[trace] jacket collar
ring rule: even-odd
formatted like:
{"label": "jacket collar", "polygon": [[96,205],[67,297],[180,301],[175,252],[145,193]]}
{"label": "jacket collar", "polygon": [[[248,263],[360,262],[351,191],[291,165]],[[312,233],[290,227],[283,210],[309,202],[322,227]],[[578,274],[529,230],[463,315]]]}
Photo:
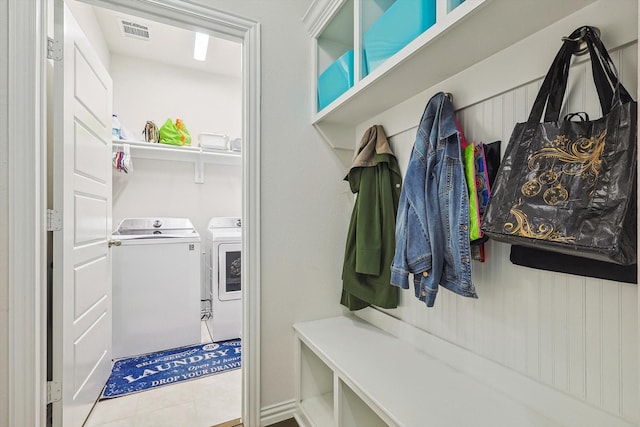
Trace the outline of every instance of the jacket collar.
{"label": "jacket collar", "polygon": [[[369,167],[376,166],[380,161],[379,155],[383,154],[387,154],[395,157],[387,138],[381,125],[374,125],[365,131],[361,140],[358,150],[355,154],[352,163],[350,167],[350,171],[355,168],[362,167]],[[348,175],[344,178],[348,180]]]}
{"label": "jacket collar", "polygon": [[437,97],[440,105],[440,115],[438,123],[439,128],[438,128],[440,139],[447,138],[459,131],[458,130],[456,120],[454,107],[450,99],[442,92],[440,92],[433,97]]}

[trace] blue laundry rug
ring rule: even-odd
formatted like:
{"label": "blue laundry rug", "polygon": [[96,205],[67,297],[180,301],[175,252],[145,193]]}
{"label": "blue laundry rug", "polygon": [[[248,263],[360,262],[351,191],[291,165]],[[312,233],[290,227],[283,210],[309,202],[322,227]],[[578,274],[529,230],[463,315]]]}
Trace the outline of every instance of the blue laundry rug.
{"label": "blue laundry rug", "polygon": [[118,360],[114,364],[110,377],[103,391],[101,399],[113,398],[162,386],[204,377],[229,370],[241,368],[241,339],[190,346]]}

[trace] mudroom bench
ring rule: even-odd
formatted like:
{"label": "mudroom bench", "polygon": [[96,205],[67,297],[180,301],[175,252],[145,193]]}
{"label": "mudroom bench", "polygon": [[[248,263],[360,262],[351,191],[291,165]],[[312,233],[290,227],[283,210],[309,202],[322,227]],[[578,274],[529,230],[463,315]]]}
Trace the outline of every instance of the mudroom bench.
{"label": "mudroom bench", "polygon": [[348,315],[294,324],[296,340],[297,420],[301,427],[375,427],[380,426],[425,427],[619,427],[632,427],[628,422],[489,360],[398,320],[378,310],[368,308],[358,312],[358,316]]}

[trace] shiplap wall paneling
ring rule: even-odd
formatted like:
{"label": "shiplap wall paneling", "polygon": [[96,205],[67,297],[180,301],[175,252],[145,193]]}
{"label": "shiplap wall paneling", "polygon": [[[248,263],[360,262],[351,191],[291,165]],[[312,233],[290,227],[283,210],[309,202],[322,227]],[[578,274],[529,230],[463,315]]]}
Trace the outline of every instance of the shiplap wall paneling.
{"label": "shiplap wall paneling", "polygon": [[640,398],[638,391],[638,384],[637,380],[639,376],[638,367],[638,309],[637,302],[638,296],[637,287],[632,285],[620,285],[622,307],[620,325],[621,323],[620,338],[622,347],[621,350],[621,371],[620,376],[622,380],[621,387],[621,414],[624,418],[638,421],[640,417],[638,410],[638,402]]}
{"label": "shiplap wall paneling", "polygon": [[[461,297],[441,288],[434,308],[429,309],[413,296],[413,288],[402,292],[398,309],[386,311],[402,320],[449,341],[628,420],[638,422],[638,328],[637,287],[633,285],[538,270],[512,265],[509,260],[510,246],[490,240],[486,245],[486,263],[473,262],[473,279],[479,295],[478,300]],[[542,81],[538,79],[473,105],[459,108],[458,117],[468,140],[501,141],[503,154],[516,122],[526,121]],[[584,111],[594,120],[602,115],[592,78],[589,62],[580,57],[572,68],[567,89],[567,101],[562,113]],[[632,94],[636,93],[637,48],[635,43],[611,52],[622,81]],[[404,174],[414,142],[418,123],[413,127],[389,137]],[[454,98],[455,105],[455,88],[451,88]]]}

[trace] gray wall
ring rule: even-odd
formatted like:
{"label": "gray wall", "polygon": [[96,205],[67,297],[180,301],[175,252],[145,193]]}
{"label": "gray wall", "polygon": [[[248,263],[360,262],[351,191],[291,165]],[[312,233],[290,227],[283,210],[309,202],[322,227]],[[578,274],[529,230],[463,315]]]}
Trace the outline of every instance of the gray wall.
{"label": "gray wall", "polygon": [[[9,264],[8,251],[8,225],[7,221],[8,211],[8,176],[7,172],[8,146],[7,130],[8,126],[7,95],[8,90],[7,85],[8,62],[4,60],[0,62],[0,425],[8,425],[8,297],[8,268]],[[8,37],[7,28],[8,4],[7,0],[0,0],[0,28],[4,29],[0,33],[0,57],[6,58],[8,54]]]}

